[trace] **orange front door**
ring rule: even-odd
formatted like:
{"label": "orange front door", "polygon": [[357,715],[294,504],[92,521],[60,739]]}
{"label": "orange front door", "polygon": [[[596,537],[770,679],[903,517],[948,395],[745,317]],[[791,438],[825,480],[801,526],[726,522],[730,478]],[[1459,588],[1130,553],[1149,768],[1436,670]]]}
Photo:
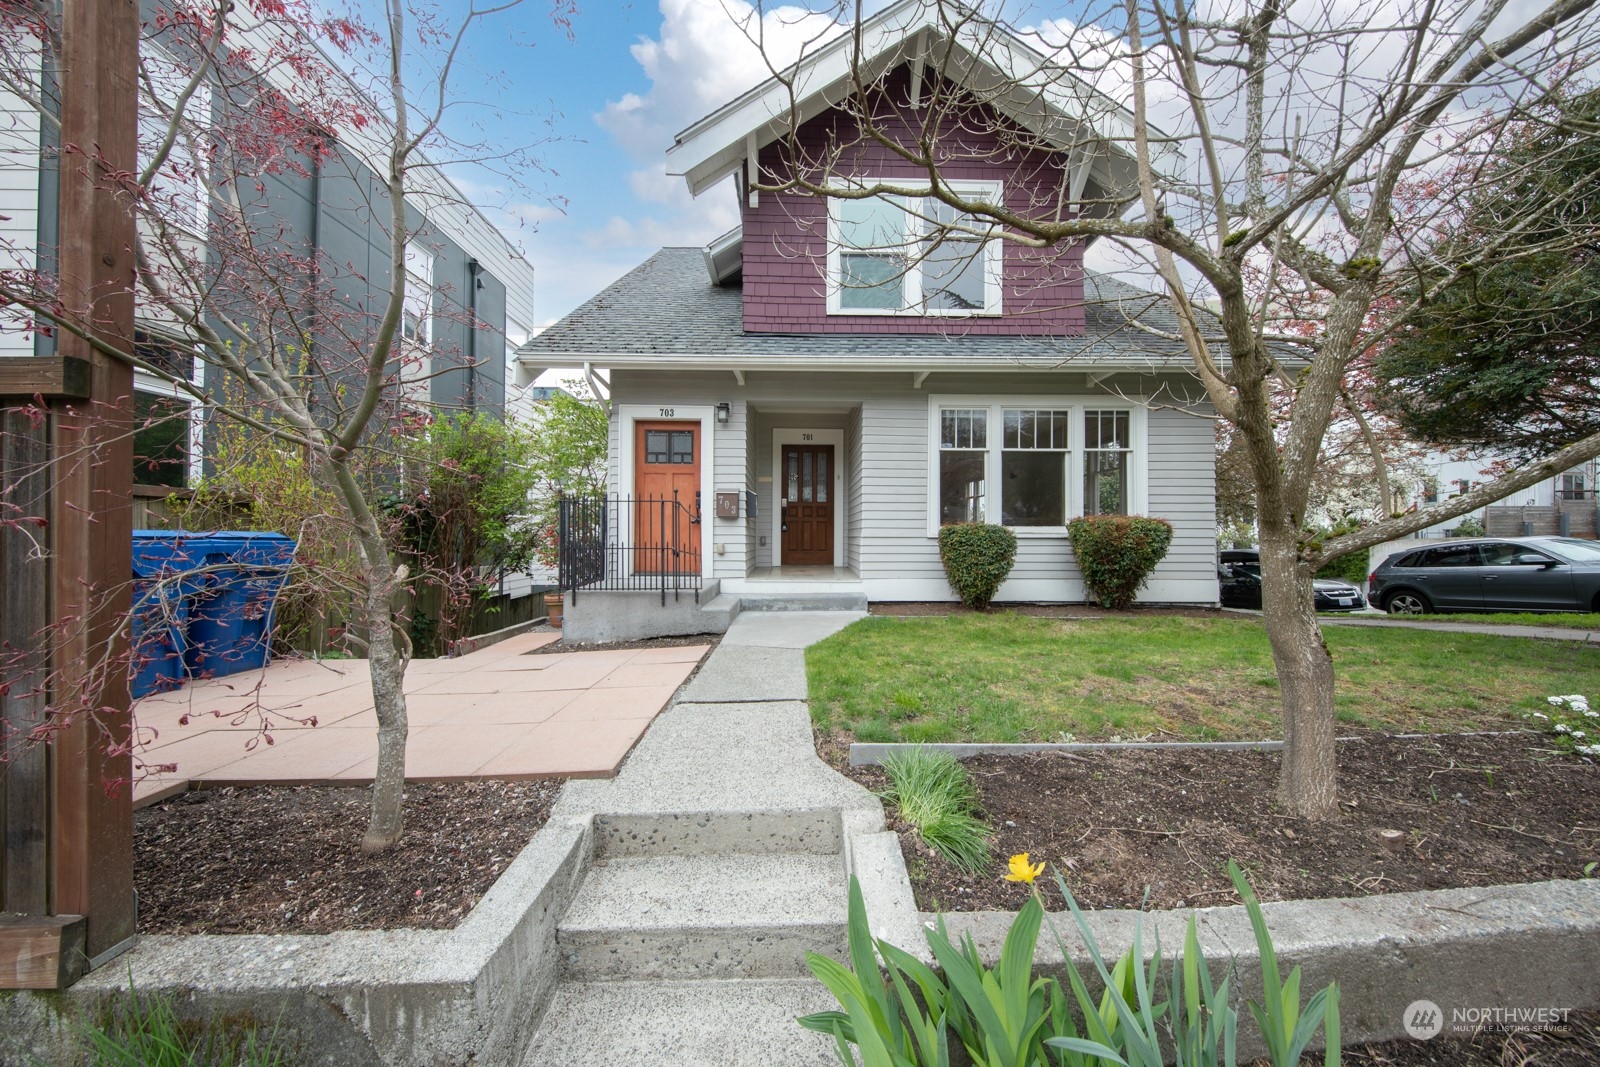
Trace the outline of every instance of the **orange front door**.
{"label": "orange front door", "polygon": [[784,445],[782,459],[782,535],[780,565],[818,564],[831,566],[834,562],[834,509],[833,490],[834,458],[832,445]]}
{"label": "orange front door", "polygon": [[636,422],[635,449],[634,573],[656,573],[699,574],[701,570],[699,513],[701,430],[697,422]]}

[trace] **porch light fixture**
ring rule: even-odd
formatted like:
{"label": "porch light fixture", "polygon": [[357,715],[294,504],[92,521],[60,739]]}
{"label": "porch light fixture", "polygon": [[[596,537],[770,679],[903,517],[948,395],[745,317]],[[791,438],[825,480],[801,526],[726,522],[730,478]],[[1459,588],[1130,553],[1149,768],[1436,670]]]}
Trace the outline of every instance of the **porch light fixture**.
{"label": "porch light fixture", "polygon": [[715,412],[717,424],[728,424],[731,413],[731,405],[727,402],[721,402],[716,405]]}

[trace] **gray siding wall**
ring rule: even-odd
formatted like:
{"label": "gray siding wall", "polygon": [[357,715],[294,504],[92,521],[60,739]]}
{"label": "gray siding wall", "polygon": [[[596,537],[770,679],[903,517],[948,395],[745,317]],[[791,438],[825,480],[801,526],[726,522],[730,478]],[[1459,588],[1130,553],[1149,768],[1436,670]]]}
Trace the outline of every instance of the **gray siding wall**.
{"label": "gray siding wall", "polygon": [[[914,390],[908,374],[794,374],[749,371],[742,389],[726,373],[617,370],[612,375],[614,403],[647,406],[731,403],[731,422],[715,429],[715,490],[755,488],[760,496],[760,516],[754,523],[711,520],[709,541],[727,545],[713,572],[720,578],[742,577],[751,567],[770,566],[772,546],[759,547],[757,538],[769,534],[775,484],[757,480],[771,475],[772,428],[776,426],[842,429],[845,433],[846,510],[845,559],[867,581],[921,581],[927,597],[944,587],[936,540],[927,534],[929,396],[970,394],[1106,396],[1155,392],[1156,380],[1126,376],[1092,389],[1081,372],[1049,374],[938,374]],[[1214,436],[1211,419],[1168,409],[1148,412],[1148,512],[1175,523],[1175,544],[1154,575],[1151,597],[1207,602],[1215,600]],[[1011,582],[1075,583],[1077,573],[1066,537],[1022,538]],[[825,414],[783,413],[782,408],[835,409]],[[612,460],[615,477],[619,429],[614,415]],[[1168,394],[1184,391],[1189,382],[1168,379]]]}

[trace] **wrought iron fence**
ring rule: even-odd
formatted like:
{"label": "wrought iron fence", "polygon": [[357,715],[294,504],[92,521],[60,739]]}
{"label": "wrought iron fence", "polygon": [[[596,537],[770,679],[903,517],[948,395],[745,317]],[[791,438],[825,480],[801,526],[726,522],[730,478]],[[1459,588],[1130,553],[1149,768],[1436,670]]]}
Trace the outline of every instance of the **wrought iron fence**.
{"label": "wrought iron fence", "polygon": [[669,590],[677,598],[682,591],[692,591],[698,604],[702,567],[700,494],[696,492],[691,501],[681,499],[676,492],[671,497],[636,497],[628,496],[580,497],[563,495],[559,504],[557,535],[558,586],[576,604],[581,591],[659,591],[664,606]]}

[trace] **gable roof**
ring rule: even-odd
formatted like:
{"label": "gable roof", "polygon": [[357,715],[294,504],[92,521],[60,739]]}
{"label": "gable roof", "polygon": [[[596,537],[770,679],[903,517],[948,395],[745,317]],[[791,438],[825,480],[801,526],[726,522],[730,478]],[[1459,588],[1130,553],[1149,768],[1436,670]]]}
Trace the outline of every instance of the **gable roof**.
{"label": "gable roof", "polygon": [[[867,77],[876,77],[908,62],[915,65],[950,46],[951,73],[1015,123],[1061,149],[1096,144],[1081,160],[1103,190],[1130,187],[1134,177],[1129,149],[1133,139],[1133,115],[1125,106],[1055,64],[1008,27],[984,19],[955,0],[900,0],[862,21],[853,33],[842,33],[810,50],[780,76],[776,75],[678,133],[668,153],[668,172],[683,175],[694,196],[741,168],[762,146],[788,133],[792,111],[802,123],[834,105],[853,91],[852,65],[857,63]],[[1158,172],[1181,160],[1181,152],[1152,125],[1151,156]]]}
{"label": "gable roof", "polygon": [[1164,297],[1096,272],[1085,272],[1086,328],[1082,336],[1029,337],[965,334],[954,319],[948,332],[918,335],[843,333],[797,334],[746,333],[743,328],[742,288],[709,284],[702,248],[668,247],[659,252],[520,348],[518,359],[540,368],[595,364],[607,367],[696,366],[746,369],[834,367],[859,371],[963,369],[1056,369],[1069,362],[1088,370],[1183,370],[1191,365],[1184,347],[1140,328],[1133,319],[1156,331],[1177,333],[1177,322]]}

